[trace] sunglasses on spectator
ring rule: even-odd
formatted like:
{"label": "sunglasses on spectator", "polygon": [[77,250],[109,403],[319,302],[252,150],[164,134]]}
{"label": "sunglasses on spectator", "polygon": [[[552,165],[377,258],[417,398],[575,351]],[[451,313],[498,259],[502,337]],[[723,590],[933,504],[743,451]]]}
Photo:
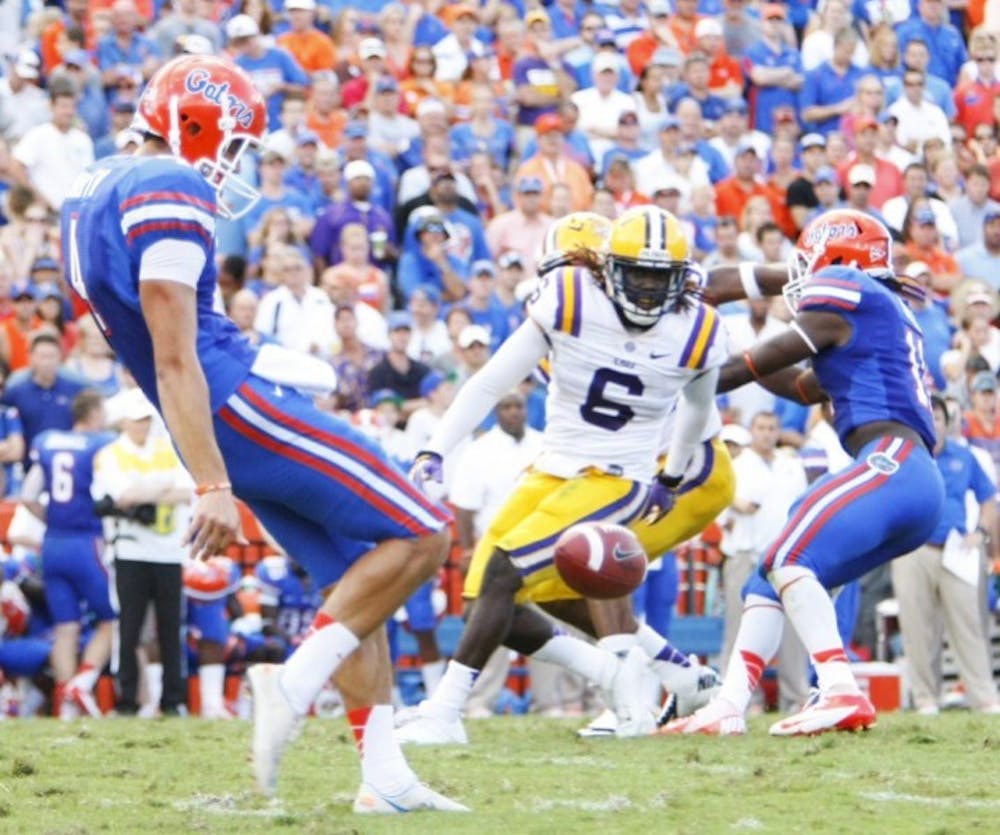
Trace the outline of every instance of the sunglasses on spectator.
{"label": "sunglasses on spectator", "polygon": [[988,63],[994,63],[996,60],[995,56],[979,56],[973,58],[974,62],[979,63],[983,62]]}
{"label": "sunglasses on spectator", "polygon": [[33,223],[48,223],[48,217],[44,215],[25,215],[25,221]]}

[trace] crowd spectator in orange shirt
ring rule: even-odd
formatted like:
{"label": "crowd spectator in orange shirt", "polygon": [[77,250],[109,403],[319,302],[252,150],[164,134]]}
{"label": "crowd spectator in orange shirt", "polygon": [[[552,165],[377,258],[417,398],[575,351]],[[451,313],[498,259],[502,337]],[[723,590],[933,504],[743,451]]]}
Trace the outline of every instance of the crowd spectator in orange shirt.
{"label": "crowd spectator in orange shirt", "polygon": [[311,95],[307,105],[305,125],[316,134],[327,148],[335,149],[339,147],[348,118],[346,112],[341,106],[340,84],[336,74],[329,70],[325,70],[312,75]]}
{"label": "crowd spectator in orange shirt", "polygon": [[649,28],[631,41],[626,50],[626,57],[633,73],[638,77],[651,62],[652,56],[661,47],[677,48],[676,39],[670,26],[671,6],[666,0],[653,0],[648,6]]}
{"label": "crowd spectator in orange shirt", "polygon": [[956,261],[941,245],[935,214],[926,198],[919,198],[911,203],[906,215],[903,232],[905,244],[903,250],[911,261],[920,261],[926,263],[930,268],[932,276],[932,289],[938,294],[948,294],[960,279],[960,270]]}
{"label": "crowd spectator in orange shirt", "polygon": [[432,49],[425,46],[415,48],[412,52],[409,64],[407,77],[400,84],[404,109],[407,115],[415,116],[419,105],[426,97],[443,101],[449,99],[453,91],[452,85],[436,80],[437,60]]}
{"label": "crowd spectator in orange shirt", "polygon": [[744,209],[751,197],[762,196],[771,199],[771,193],[767,186],[759,180],[760,161],[755,145],[749,141],[741,141],[737,148],[733,169],[733,175],[719,182],[716,187],[716,212],[719,217],[729,216],[742,222]]}
{"label": "crowd spectator in orange shirt", "polygon": [[30,335],[41,323],[37,316],[37,303],[33,289],[25,282],[14,286],[9,292],[14,314],[0,321],[0,361],[4,362],[11,372],[28,367]]}
{"label": "crowd spectator in orange shirt", "polygon": [[721,23],[716,18],[703,17],[697,21],[694,32],[697,50],[709,57],[709,80],[708,89],[712,94],[728,99],[742,96],[745,82],[739,62],[726,52]]}
{"label": "crowd spectator in orange shirt", "polygon": [[526,177],[538,177],[543,184],[542,209],[548,212],[552,186],[557,183],[565,183],[572,193],[572,211],[585,211],[590,209],[593,196],[593,186],[585,168],[571,157],[567,150],[562,131],[563,127],[562,117],[555,113],[539,115],[533,126],[538,138],[538,154],[521,165],[515,175],[516,181]]}
{"label": "crowd spectator in orange shirt", "polygon": [[837,167],[842,186],[846,187],[850,170],[857,164],[869,165],[875,173],[875,180],[870,198],[871,205],[878,209],[890,198],[900,195],[903,191],[903,176],[897,167],[891,162],[876,154],[879,127],[876,119],[867,116],[856,119],[854,123],[855,133],[855,149]]}
{"label": "crowd spectator in orange shirt", "polygon": [[976,68],[976,78],[960,82],[954,94],[954,99],[957,112],[956,120],[965,130],[967,135],[972,135],[978,125],[985,124],[993,125],[994,119],[994,101],[1000,91],[1000,80],[996,78],[995,66],[997,58],[996,40],[993,36],[984,34],[973,39],[971,56]]}
{"label": "crowd spectator in orange shirt", "polygon": [[277,43],[293,55],[303,69],[310,73],[329,69],[333,66],[336,56],[336,50],[329,36],[317,29],[314,24],[316,7],[315,0],[286,0],[284,5],[291,29],[278,37]]}
{"label": "crowd spectator in orange shirt", "polygon": [[[698,7],[698,0],[676,0],[676,12],[669,19],[668,25],[674,38],[676,47],[686,56],[696,48],[697,42],[696,28],[702,17],[697,11]],[[665,4],[669,10],[669,4]]]}

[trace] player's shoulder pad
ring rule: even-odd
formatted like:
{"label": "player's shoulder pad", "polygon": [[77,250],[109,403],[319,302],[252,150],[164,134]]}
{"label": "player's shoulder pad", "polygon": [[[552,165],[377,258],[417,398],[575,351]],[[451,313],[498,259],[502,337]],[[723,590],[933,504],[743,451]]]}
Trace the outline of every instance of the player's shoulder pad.
{"label": "player's shoulder pad", "polygon": [[[147,215],[182,217],[195,211],[200,212],[199,219],[206,225],[214,226],[214,219],[216,212],[216,194],[206,179],[187,163],[166,157],[148,157],[141,160],[119,184],[117,193],[119,213],[122,217],[123,228],[128,226],[127,217],[129,212]],[[166,213],[172,208],[176,210],[172,216]]]}
{"label": "player's shoulder pad", "polygon": [[689,331],[678,359],[678,366],[690,369],[703,369],[707,359],[720,334],[721,326],[721,317],[715,308],[699,300],[688,312]]}
{"label": "player's shoulder pad", "polygon": [[580,267],[564,266],[549,271],[542,276],[538,287],[528,302],[528,314],[547,332],[559,332],[579,337],[581,331],[586,297],[595,280],[589,271]]}
{"label": "player's shoulder pad", "polygon": [[849,311],[856,309],[861,302],[863,293],[873,280],[863,272],[852,267],[838,266],[829,266],[819,270],[808,278],[804,285],[798,307],[799,311],[818,310]]}

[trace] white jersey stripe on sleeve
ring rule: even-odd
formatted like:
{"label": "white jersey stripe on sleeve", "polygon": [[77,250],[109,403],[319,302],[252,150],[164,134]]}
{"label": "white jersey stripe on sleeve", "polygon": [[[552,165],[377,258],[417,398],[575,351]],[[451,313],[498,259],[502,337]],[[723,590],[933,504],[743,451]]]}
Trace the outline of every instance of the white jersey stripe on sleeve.
{"label": "white jersey stripe on sleeve", "polygon": [[861,303],[861,295],[859,291],[851,290],[820,283],[813,283],[806,287],[802,294],[802,298],[816,297],[831,298],[837,298],[851,303],[856,305]]}
{"label": "white jersey stripe on sleeve", "polygon": [[121,230],[124,235],[128,235],[131,230],[138,225],[152,220],[175,221],[179,220],[194,221],[203,227],[209,236],[214,236],[215,228],[215,220],[211,214],[196,207],[173,202],[159,202],[141,205],[124,213],[121,220]]}

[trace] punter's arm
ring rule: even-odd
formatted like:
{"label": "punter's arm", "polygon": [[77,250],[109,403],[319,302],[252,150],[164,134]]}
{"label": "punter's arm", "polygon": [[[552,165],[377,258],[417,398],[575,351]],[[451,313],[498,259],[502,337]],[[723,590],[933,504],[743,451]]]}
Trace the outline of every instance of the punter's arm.
{"label": "punter's arm", "polygon": [[[722,366],[719,379],[718,392],[727,392],[751,382],[759,382],[767,387],[771,376],[786,369],[826,348],[845,343],[851,336],[851,327],[845,319],[833,313],[816,311],[799,313],[787,331],[753,347],[741,355],[733,356]],[[821,390],[813,375],[802,380],[802,386],[807,396],[818,397]],[[792,379],[786,371],[783,376],[776,379],[775,384],[785,384]],[[818,402],[811,399],[806,400],[800,391],[793,399],[803,402]],[[802,373],[795,369],[796,378]]]}
{"label": "punter's arm", "polygon": [[717,266],[708,271],[704,292],[705,301],[714,305],[742,299],[752,299],[779,295],[788,279],[788,270],[784,264],[756,264],[749,262],[743,262],[738,265]]}
{"label": "punter's arm", "polygon": [[195,287],[179,281],[152,278],[149,274],[144,256],[142,277],[140,281],[140,304],[152,340],[158,393],[162,412],[171,435],[201,494],[194,504],[191,524],[186,535],[194,558],[206,557],[222,552],[239,535],[239,516],[225,464],[215,438],[207,383],[197,355],[197,308]]}

